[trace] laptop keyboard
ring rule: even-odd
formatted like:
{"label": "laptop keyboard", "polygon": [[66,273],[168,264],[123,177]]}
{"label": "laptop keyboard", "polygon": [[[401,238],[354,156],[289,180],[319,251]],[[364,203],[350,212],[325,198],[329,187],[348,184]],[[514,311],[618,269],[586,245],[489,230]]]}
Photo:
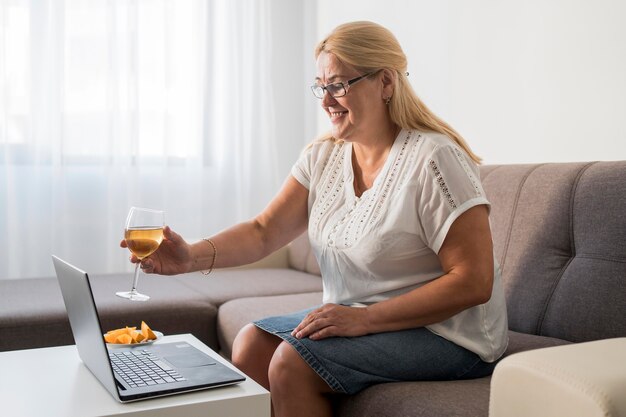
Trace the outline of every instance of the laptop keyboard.
{"label": "laptop keyboard", "polygon": [[130,351],[116,352],[109,352],[110,359],[114,372],[122,378],[130,387],[141,387],[185,381],[186,379],[167,364],[151,353],[145,350],[134,349]]}

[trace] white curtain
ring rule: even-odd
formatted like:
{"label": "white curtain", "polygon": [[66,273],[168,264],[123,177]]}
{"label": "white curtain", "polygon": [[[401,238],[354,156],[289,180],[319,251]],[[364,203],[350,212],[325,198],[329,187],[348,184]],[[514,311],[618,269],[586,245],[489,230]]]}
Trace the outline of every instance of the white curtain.
{"label": "white curtain", "polygon": [[254,215],[265,206],[282,182],[276,169],[276,148],[273,129],[273,99],[270,84],[270,0],[1,0],[0,5],[0,279],[53,276],[50,254],[58,255],[93,273],[130,271],[127,252],[119,247],[127,212],[132,205],[166,210],[166,223],[192,241]]}

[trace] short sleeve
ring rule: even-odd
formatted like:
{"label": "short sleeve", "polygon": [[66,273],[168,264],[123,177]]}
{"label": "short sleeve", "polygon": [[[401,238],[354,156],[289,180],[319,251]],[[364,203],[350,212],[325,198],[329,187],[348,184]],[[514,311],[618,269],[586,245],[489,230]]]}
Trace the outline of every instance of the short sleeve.
{"label": "short sleeve", "polygon": [[456,146],[451,144],[437,147],[425,162],[422,174],[423,185],[422,192],[418,197],[417,205],[421,224],[425,235],[426,243],[434,252],[438,253],[452,224],[459,216],[472,207],[484,204],[489,205],[480,180],[478,167],[467,154]]}
{"label": "short sleeve", "polygon": [[300,183],[306,188],[310,190],[311,179],[313,166],[312,165],[312,147],[310,147],[304,151],[296,162],[292,167],[291,171],[291,175]]}

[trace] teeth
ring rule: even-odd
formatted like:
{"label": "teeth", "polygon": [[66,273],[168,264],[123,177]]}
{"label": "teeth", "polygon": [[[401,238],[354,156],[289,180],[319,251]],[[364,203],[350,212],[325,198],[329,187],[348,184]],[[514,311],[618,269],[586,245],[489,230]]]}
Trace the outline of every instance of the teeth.
{"label": "teeth", "polygon": [[331,115],[334,116],[338,116],[343,114],[346,112],[331,112]]}

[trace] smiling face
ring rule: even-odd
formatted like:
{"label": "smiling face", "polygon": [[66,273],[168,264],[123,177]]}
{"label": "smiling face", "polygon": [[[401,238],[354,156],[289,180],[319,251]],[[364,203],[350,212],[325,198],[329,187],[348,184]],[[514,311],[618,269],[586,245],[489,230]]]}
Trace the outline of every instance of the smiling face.
{"label": "smiling face", "polygon": [[[322,107],[330,118],[332,129],[332,135],[336,138],[348,141],[363,141],[375,136],[380,128],[388,126],[389,118],[386,106],[384,102],[384,87],[380,79],[379,72],[358,81],[347,88],[348,92],[345,96],[334,98],[326,92],[321,102]],[[353,68],[343,63],[331,53],[321,52],[317,60],[317,71],[316,84],[325,86],[332,83],[345,82],[363,75]]]}

